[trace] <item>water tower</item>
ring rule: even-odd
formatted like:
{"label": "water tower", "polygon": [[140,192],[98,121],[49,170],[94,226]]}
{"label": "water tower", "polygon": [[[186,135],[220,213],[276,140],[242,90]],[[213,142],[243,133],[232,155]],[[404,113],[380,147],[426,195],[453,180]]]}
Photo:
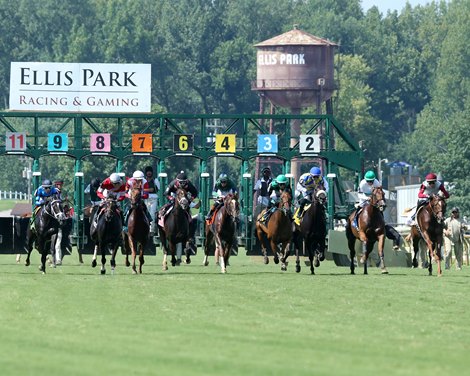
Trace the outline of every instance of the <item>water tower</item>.
{"label": "water tower", "polygon": [[[271,104],[271,113],[274,113],[274,106],[289,108],[292,114],[299,114],[302,108],[315,106],[317,114],[321,114],[321,103],[326,102],[327,113],[332,113],[331,98],[335,89],[334,76],[334,52],[338,45],[325,39],[317,37],[304,31],[298,29],[294,26],[293,30],[254,45],[257,49],[257,79],[252,85],[252,90],[258,91],[260,96],[260,112],[264,113],[267,99]],[[300,167],[298,163],[292,162],[292,172],[297,180],[300,172]],[[300,132],[300,123],[296,121],[293,125],[293,135],[297,136]]]}

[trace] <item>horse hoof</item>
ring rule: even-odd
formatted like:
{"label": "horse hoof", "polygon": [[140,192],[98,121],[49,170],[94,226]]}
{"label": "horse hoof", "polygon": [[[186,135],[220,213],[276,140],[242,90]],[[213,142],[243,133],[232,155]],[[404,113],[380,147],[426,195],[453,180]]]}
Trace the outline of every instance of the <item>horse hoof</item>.
{"label": "horse hoof", "polygon": [[92,260],[92,263],[91,265],[94,269],[97,265],[97,261],[96,260]]}
{"label": "horse hoof", "polygon": [[295,268],[296,272],[296,273],[300,273],[301,269],[300,265],[296,265],[296,270]]}
{"label": "horse hoof", "polygon": [[137,274],[137,270],[135,269],[133,269],[132,272],[133,275],[136,275]]}
{"label": "horse hoof", "polygon": [[320,261],[324,261],[325,260],[325,256],[324,252],[321,252],[319,255],[319,259]]}
{"label": "horse hoof", "polygon": [[191,265],[191,259],[190,258],[186,258],[185,263],[189,265],[190,263]]}
{"label": "horse hoof", "polygon": [[177,259],[176,262],[176,266],[180,266],[182,262],[182,260],[181,259]]}
{"label": "horse hoof", "polygon": [[318,258],[315,258],[314,263],[314,267],[319,267],[320,266],[320,262]]}
{"label": "horse hoof", "polygon": [[28,260],[25,261],[25,266],[30,266],[30,261]]}
{"label": "horse hoof", "polygon": [[126,259],[125,266],[128,267],[130,266],[130,262],[127,260]]}
{"label": "horse hoof", "polygon": [[81,254],[79,254],[79,263],[83,264],[84,263],[83,258]]}
{"label": "horse hoof", "polygon": [[106,270],[104,269],[100,271],[101,275],[105,275],[106,274]]}
{"label": "horse hoof", "polygon": [[168,270],[168,266],[166,265],[164,266],[162,266],[162,271],[167,271]]}
{"label": "horse hoof", "polygon": [[203,264],[203,266],[208,266],[209,264],[208,260],[207,262],[206,260]]}
{"label": "horse hoof", "polygon": [[265,265],[269,264],[269,258],[265,256],[264,259],[264,263]]}
{"label": "horse hoof", "polygon": [[274,259],[273,259],[275,264],[279,264],[279,258],[278,257],[274,257]]}
{"label": "horse hoof", "polygon": [[221,269],[221,273],[223,274],[227,274],[225,273],[227,272],[225,268],[223,269]]}
{"label": "horse hoof", "polygon": [[281,266],[281,271],[287,271],[287,267],[285,264]]}
{"label": "horse hoof", "polygon": [[383,274],[388,274],[388,270],[384,268],[381,270],[382,275]]}

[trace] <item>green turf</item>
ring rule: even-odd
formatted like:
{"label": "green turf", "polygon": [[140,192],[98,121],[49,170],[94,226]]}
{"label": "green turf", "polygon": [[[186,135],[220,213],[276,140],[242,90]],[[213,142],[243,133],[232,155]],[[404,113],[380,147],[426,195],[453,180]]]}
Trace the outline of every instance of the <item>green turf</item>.
{"label": "green turf", "polygon": [[161,255],[147,258],[143,275],[133,275],[123,266],[123,256],[119,254],[117,273],[100,276],[99,268],[91,269],[91,256],[84,256],[85,264],[79,265],[76,255],[66,257],[62,266],[41,275],[38,270],[39,256],[35,251],[30,268],[16,264],[14,255],[0,255],[0,355],[1,375],[310,375],[460,375],[469,371],[470,330],[468,325],[470,268],[466,266],[462,271],[446,270],[441,278],[427,276],[427,269],[389,268],[390,274],[382,276],[377,268],[369,268],[369,275],[349,275],[349,269],[337,267],[330,261],[323,263],[313,277],[305,266],[300,274],[295,274],[292,259],[287,272],[282,273],[276,264],[262,265],[261,259],[244,256],[232,257],[228,274],[221,275],[212,258],[209,267],[201,266],[202,256],[195,256],[191,265],[182,265],[165,272],[161,270]]}

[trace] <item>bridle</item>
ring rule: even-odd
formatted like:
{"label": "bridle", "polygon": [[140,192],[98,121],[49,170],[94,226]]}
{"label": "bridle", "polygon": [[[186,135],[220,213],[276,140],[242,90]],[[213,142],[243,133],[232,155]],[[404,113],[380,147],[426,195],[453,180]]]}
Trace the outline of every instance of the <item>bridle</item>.
{"label": "bridle", "polygon": [[179,207],[180,207],[184,210],[187,210],[189,206],[189,201],[186,195],[186,192],[182,189],[178,189],[175,199],[175,201]]}
{"label": "bridle", "polygon": [[444,214],[446,206],[445,203],[444,199],[440,197],[437,195],[433,195],[430,200],[429,202],[429,206],[431,210],[431,213],[438,223],[442,223],[444,220]]}
{"label": "bridle", "polygon": [[375,187],[372,191],[370,203],[370,205],[380,210],[380,211],[384,211],[386,207],[386,203],[385,196],[384,192],[381,187]]}
{"label": "bridle", "polygon": [[230,194],[225,197],[224,202],[225,212],[234,220],[239,217],[240,211],[239,203],[237,199],[233,194]]}
{"label": "bridle", "polygon": [[62,201],[59,199],[51,199],[44,207],[44,213],[48,215],[56,220],[60,223],[61,223],[65,222],[66,218],[66,216],[63,210],[62,205]]}

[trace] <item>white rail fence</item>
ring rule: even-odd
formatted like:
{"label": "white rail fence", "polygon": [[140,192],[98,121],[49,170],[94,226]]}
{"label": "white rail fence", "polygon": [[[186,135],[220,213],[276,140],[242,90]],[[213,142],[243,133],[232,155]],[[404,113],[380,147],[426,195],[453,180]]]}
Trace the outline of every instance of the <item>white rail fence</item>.
{"label": "white rail fence", "polygon": [[14,191],[0,191],[0,200],[27,200],[31,201],[32,199],[32,195],[27,193]]}

